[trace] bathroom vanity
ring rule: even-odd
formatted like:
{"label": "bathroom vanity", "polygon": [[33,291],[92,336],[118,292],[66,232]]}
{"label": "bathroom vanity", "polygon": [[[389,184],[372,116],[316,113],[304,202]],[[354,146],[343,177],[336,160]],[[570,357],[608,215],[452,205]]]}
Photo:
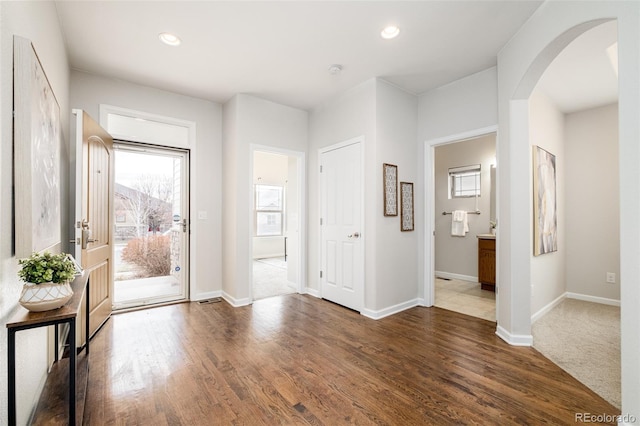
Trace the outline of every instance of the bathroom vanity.
{"label": "bathroom vanity", "polygon": [[477,234],[478,242],[478,279],[483,290],[495,291],[496,275],[496,264],[495,235],[491,234]]}

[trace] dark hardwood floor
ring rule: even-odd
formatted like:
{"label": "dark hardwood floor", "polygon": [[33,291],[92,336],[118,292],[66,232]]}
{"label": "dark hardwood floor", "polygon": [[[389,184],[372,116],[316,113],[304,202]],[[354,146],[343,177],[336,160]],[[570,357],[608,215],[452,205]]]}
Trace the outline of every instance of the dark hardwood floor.
{"label": "dark hardwood floor", "polygon": [[412,425],[429,424],[575,424],[575,413],[619,414],[618,410],[531,348],[509,346],[495,335],[495,323],[436,308],[414,308],[376,322],[339,306],[309,296],[291,295],[257,301],[251,306],[236,309],[224,302],[208,304],[188,303],[114,315],[92,341],[84,425],[181,425],[364,424]]}

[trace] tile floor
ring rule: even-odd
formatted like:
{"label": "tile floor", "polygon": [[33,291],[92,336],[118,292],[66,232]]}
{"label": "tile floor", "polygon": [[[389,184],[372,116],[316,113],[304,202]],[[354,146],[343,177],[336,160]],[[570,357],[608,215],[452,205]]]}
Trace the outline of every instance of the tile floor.
{"label": "tile floor", "polygon": [[450,280],[436,277],[435,288],[435,306],[445,309],[496,322],[495,305],[495,293],[491,291],[482,290],[479,283],[453,279]]}

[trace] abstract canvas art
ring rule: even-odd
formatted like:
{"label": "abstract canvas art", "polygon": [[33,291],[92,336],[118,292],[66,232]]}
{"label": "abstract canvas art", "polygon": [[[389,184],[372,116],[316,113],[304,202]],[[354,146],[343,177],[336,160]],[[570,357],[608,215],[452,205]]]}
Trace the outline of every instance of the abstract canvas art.
{"label": "abstract canvas art", "polygon": [[59,106],[45,73],[31,42],[21,37],[14,37],[14,94],[15,112],[14,155],[15,183],[15,249],[17,257],[25,257],[36,251],[41,251],[60,243],[61,231],[60,190],[60,167],[61,127]]}
{"label": "abstract canvas art", "polygon": [[556,156],[537,146],[533,146],[533,178],[534,186],[533,190],[534,202],[534,256],[557,251],[557,232],[556,189]]}

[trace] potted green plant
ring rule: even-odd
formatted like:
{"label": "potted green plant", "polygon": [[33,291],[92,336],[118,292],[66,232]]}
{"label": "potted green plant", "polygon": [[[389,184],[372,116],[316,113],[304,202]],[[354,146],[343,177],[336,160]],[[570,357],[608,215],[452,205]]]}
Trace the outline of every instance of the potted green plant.
{"label": "potted green plant", "polygon": [[65,253],[55,254],[48,252],[34,253],[29,257],[18,261],[21,268],[18,272],[18,277],[25,282],[19,302],[22,306],[31,311],[38,312],[54,309],[61,307],[72,297],[73,293],[70,284],[77,272],[74,261]]}

